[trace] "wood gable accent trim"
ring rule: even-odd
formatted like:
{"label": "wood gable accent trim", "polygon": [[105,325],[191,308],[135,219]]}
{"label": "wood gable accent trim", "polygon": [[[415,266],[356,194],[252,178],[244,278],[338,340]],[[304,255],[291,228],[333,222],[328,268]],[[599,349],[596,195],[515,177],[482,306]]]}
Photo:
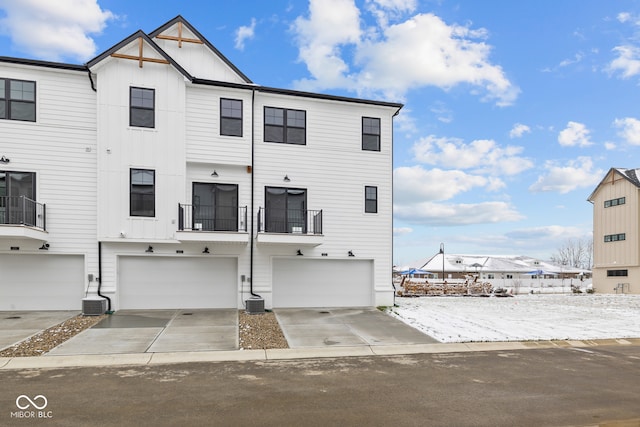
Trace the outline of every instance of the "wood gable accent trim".
{"label": "wood gable accent trim", "polygon": [[147,57],[144,57],[144,41],[142,37],[138,37],[139,52],[138,56],[122,54],[118,53],[112,53],[110,57],[132,60],[137,60],[139,63],[139,68],[143,68],[143,62],[150,62],[164,64],[170,64],[169,60],[163,59]]}
{"label": "wood gable accent trim", "polygon": [[178,47],[182,49],[182,43],[184,42],[200,44],[204,44],[203,40],[184,37],[182,35],[182,21],[178,21],[178,37],[174,36],[164,35],[161,34],[154,37],[159,39],[177,41],[178,43]]}

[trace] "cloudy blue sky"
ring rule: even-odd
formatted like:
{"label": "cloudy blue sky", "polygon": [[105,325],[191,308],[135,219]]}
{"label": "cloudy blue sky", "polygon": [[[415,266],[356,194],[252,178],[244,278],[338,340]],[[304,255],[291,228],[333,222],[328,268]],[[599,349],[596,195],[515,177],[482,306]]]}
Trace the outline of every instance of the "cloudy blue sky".
{"label": "cloudy blue sky", "polygon": [[640,111],[638,104],[640,76],[640,1],[632,0],[339,0],[201,1],[177,2],[173,0],[0,0],[0,55],[83,63],[139,29],[149,32],[181,13],[249,78],[262,85],[401,102],[406,104],[395,122],[394,174],[395,186],[394,219],[395,242],[394,263],[408,266],[437,252],[443,242],[448,253],[519,254],[548,259],[566,239],[590,237],[592,227],[592,206],[585,200],[610,167],[640,167]]}

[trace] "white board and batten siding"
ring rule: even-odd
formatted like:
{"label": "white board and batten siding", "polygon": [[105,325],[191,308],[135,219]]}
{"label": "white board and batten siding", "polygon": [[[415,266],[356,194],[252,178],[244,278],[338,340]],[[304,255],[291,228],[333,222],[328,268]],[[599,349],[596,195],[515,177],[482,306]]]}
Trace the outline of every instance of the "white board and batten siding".
{"label": "white board and batten siding", "polygon": [[[185,169],[185,79],[174,67],[165,64],[145,63],[143,68],[139,68],[137,61],[108,59],[96,69],[99,74],[98,97],[99,112],[98,123],[98,160],[100,172],[98,186],[99,236],[101,240],[118,239],[122,232],[130,239],[168,240],[173,238],[178,214],[177,202],[185,199],[184,189]],[[154,218],[130,217],[129,212],[129,198],[130,172],[132,168],[154,170],[156,191],[155,206],[156,214]],[[155,128],[129,127],[129,107],[130,87],[139,87],[155,90]]]}
{"label": "white board and batten siding", "polygon": [[[346,258],[351,250],[358,259],[372,260],[374,303],[378,305],[391,305],[393,300],[391,281],[392,259],[392,117],[397,109],[389,107],[260,93],[256,98],[256,130],[255,205],[265,207],[264,187],[271,186],[278,187],[305,188],[307,192],[307,209],[323,211],[323,242],[320,246],[257,245],[254,285],[271,284],[275,273],[274,257],[295,255],[297,249],[301,249],[305,257]],[[263,106],[306,110],[306,146],[263,142]],[[381,122],[381,151],[362,151],[362,117],[379,117]],[[364,213],[364,186],[376,186],[378,190],[378,213]],[[285,175],[289,178],[289,182],[282,181]]]}

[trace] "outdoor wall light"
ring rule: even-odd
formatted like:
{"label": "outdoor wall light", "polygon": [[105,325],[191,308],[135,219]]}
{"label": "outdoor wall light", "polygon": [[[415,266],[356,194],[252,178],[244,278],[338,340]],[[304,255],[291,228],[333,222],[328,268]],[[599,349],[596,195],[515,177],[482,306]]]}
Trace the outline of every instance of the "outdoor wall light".
{"label": "outdoor wall light", "polygon": [[41,247],[40,246],[39,250],[49,250],[50,245],[49,244],[45,242],[46,243],[43,243]]}
{"label": "outdoor wall light", "polygon": [[295,255],[299,256],[303,256],[303,254],[299,248],[297,251],[297,254]]}
{"label": "outdoor wall light", "polygon": [[211,174],[212,177],[217,177],[219,176],[216,170],[214,170]]}
{"label": "outdoor wall light", "polygon": [[9,163],[10,161],[11,160],[3,155],[4,156],[0,157],[0,162],[5,163]]}
{"label": "outdoor wall light", "polygon": [[148,253],[153,253],[154,251],[152,246],[150,245],[149,245],[145,252]]}
{"label": "outdoor wall light", "polygon": [[283,179],[284,182],[290,182],[290,177],[289,179],[288,175],[285,175]]}
{"label": "outdoor wall light", "polygon": [[352,250],[349,250],[348,252],[348,256],[351,257],[355,257],[355,256]]}
{"label": "outdoor wall light", "polygon": [[204,254],[209,254],[210,252],[209,253],[209,248],[207,247],[205,247],[202,252]]}

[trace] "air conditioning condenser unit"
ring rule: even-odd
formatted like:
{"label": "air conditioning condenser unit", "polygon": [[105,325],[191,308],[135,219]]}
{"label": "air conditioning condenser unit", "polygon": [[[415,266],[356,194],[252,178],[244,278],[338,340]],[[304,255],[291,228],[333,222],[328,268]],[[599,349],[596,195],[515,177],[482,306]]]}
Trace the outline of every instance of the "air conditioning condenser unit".
{"label": "air conditioning condenser unit", "polygon": [[107,307],[107,303],[106,299],[100,298],[86,298],[82,300],[82,311],[83,315],[88,316],[96,316],[100,315],[105,314]]}

